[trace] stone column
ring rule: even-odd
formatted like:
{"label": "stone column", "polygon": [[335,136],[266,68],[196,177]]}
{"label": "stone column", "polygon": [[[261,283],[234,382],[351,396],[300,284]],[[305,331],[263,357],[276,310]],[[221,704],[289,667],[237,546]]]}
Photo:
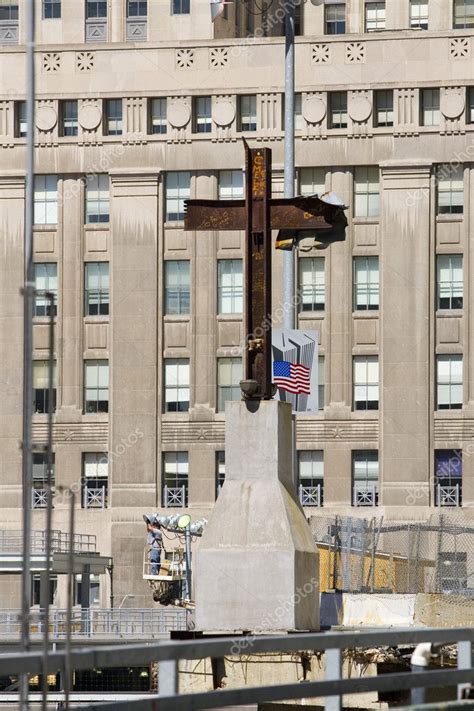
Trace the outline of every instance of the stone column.
{"label": "stone column", "polygon": [[0,321],[3,325],[0,334],[0,447],[2,454],[0,461],[0,479],[2,486],[1,507],[21,507],[22,458],[19,444],[22,440],[23,353],[23,298],[20,292],[23,282],[24,260],[24,231],[25,185],[24,177],[19,174],[4,174],[0,178],[0,239],[2,247],[0,254],[0,271],[4,277],[0,280]]}
{"label": "stone column", "polygon": [[[215,408],[216,354],[215,330],[217,309],[216,302],[217,281],[216,246],[216,232],[198,232],[190,234],[192,241],[191,250],[192,256],[192,327],[193,334],[192,355],[190,369],[192,389],[190,419],[209,419],[212,415],[211,408]],[[201,198],[215,198],[216,178],[210,174],[201,172],[195,176],[195,194]]]}
{"label": "stone column", "polygon": [[[62,191],[59,206],[58,226],[56,251],[59,255],[58,260],[58,310],[57,357],[57,370],[60,387],[59,392],[57,421],[74,422],[80,421],[83,408],[82,390],[81,386],[83,378],[82,339],[83,309],[83,259],[82,238],[84,227],[84,185],[80,179],[71,177],[58,182],[58,189]],[[67,223],[63,222],[67,213]]]}
{"label": "stone column", "polygon": [[141,172],[124,174],[111,174],[112,205],[111,246],[111,356],[109,364],[110,382],[110,439],[109,460],[112,506],[140,506],[147,510],[156,502],[156,458],[157,380],[157,270],[158,174]]}
{"label": "stone column", "polygon": [[380,348],[381,416],[381,432],[380,437],[383,447],[379,454],[382,500],[383,505],[407,506],[408,487],[412,492],[416,487],[416,504],[425,507],[429,502],[430,427],[432,419],[430,395],[433,373],[430,365],[432,361],[430,328],[430,319],[433,307],[430,285],[430,265],[432,261],[432,240],[430,236],[430,177],[431,165],[427,163],[409,164],[393,161],[381,165],[382,195],[380,266],[381,270],[381,344]]}
{"label": "stone column", "polygon": [[[332,244],[326,252],[326,259],[330,261],[325,273],[329,275],[328,291],[329,301],[327,311],[327,335],[326,374],[328,395],[327,400],[326,416],[330,418],[349,418],[351,410],[351,355],[350,351],[351,335],[351,295],[352,269],[350,252],[351,248],[349,235],[345,241]],[[335,171],[332,175],[331,189],[339,195],[349,206],[353,203],[350,197],[352,179],[351,173],[343,169]]]}

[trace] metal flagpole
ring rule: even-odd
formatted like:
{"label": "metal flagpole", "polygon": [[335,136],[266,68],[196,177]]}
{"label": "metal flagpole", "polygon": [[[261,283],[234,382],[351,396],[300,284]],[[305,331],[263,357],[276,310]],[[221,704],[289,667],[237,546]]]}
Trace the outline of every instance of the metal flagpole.
{"label": "metal flagpole", "polygon": [[[294,79],[295,73],[294,64],[295,42],[295,9],[294,0],[287,0],[286,4],[285,25],[285,99],[284,104],[285,108],[284,117],[284,198],[294,198],[294,183],[295,169],[294,146]],[[294,271],[294,259],[293,250],[283,252],[283,302],[284,306],[283,327],[290,330],[295,327],[294,308],[294,292],[295,288]]]}
{"label": "metal flagpole", "polygon": [[[30,607],[31,573],[30,569],[31,555],[31,516],[32,494],[32,422],[33,400],[32,363],[32,328],[34,297],[33,259],[32,254],[34,212],[34,164],[35,64],[34,52],[35,26],[34,0],[27,0],[27,152],[24,257],[24,299],[23,416],[22,469],[23,516],[23,566],[21,600],[21,637],[22,647],[25,652],[29,651],[30,643]],[[27,709],[29,704],[28,674],[21,676],[20,687],[20,706],[22,710]]]}

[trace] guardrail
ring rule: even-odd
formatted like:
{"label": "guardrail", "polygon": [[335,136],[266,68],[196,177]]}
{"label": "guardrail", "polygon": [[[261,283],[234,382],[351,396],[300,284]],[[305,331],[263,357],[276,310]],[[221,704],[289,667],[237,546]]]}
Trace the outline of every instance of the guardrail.
{"label": "guardrail", "polygon": [[[23,530],[6,530],[4,529],[0,531],[0,553],[22,553],[23,549]],[[73,548],[75,553],[96,553],[96,536],[87,534],[74,534],[73,539]],[[51,538],[52,551],[65,553],[69,551],[70,541],[70,534],[57,530],[53,530]],[[33,530],[31,533],[31,553],[46,553],[46,531],[42,530]]]}
{"label": "guardrail", "polygon": [[[376,691],[391,691],[416,688],[435,688],[457,685],[460,690],[474,681],[472,665],[472,643],[474,639],[474,629],[453,628],[412,628],[408,629],[362,632],[307,633],[276,636],[246,636],[145,644],[92,647],[72,650],[68,659],[65,652],[50,653],[46,666],[50,673],[64,672],[68,669],[83,670],[121,666],[137,666],[159,662],[158,684],[160,693],[126,701],[100,704],[92,703],[72,708],[102,711],[124,708],[140,711],[184,711],[277,701],[317,697],[326,697],[325,708],[337,711],[341,709],[342,695]],[[297,652],[308,649],[325,652],[326,676],[324,681],[311,681],[247,688],[229,689],[178,695],[178,662],[182,660],[269,653]],[[396,646],[400,644],[418,644],[423,642],[442,644],[457,643],[458,657],[457,669],[439,669],[386,674],[377,676],[342,678],[342,651],[346,649]],[[1,675],[41,674],[43,657],[40,653],[15,654],[0,655]]]}
{"label": "guardrail", "polygon": [[[74,638],[87,637],[91,638],[100,637],[124,638],[129,637],[144,637],[148,638],[161,637],[177,630],[182,631],[187,629],[187,611],[181,608],[163,609],[148,608],[144,609],[98,609],[90,608],[84,610],[78,609],[72,610],[72,634]],[[20,638],[21,628],[19,610],[0,610],[0,638]],[[52,639],[58,639],[65,638],[67,627],[67,611],[63,609],[50,609],[49,620],[49,634]],[[44,613],[42,609],[31,611],[30,618],[30,636],[42,635],[44,628]]]}

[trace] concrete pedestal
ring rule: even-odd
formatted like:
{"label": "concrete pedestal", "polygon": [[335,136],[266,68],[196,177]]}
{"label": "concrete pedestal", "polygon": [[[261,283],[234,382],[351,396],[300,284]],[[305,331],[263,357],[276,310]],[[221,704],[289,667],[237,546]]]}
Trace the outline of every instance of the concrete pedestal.
{"label": "concrete pedestal", "polygon": [[254,632],[319,629],[319,555],[297,497],[293,481],[292,426],[291,405],[275,401],[264,401],[260,403],[228,402],[226,406],[226,473],[225,482],[195,554],[194,569],[195,575],[196,625],[198,630],[231,632],[247,630]]}

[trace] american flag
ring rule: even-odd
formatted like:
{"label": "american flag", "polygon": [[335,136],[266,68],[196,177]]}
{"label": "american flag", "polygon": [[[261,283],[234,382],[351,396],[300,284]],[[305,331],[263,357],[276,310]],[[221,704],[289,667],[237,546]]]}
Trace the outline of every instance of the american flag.
{"label": "american flag", "polygon": [[273,363],[273,375],[274,383],[280,388],[294,394],[310,394],[310,370],[305,366],[280,360]]}

